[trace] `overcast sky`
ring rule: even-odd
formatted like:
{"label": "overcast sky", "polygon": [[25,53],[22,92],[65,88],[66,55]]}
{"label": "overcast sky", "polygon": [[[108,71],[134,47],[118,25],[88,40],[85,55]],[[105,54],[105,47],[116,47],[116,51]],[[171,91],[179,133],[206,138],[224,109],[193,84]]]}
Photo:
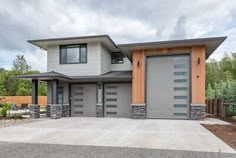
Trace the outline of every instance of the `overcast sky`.
{"label": "overcast sky", "polygon": [[12,67],[12,62],[17,54],[24,54],[28,62],[34,70],[46,71],[46,52],[28,43],[27,40],[46,38],[64,37],[88,35],[107,34],[118,44],[122,43],[167,40],[205,37],[228,36],[227,40],[219,47],[211,57],[218,59],[222,57],[225,52],[236,52],[236,0],[197,0],[193,1],[187,0],[130,0],[57,0],[0,0],[0,66],[9,69]]}

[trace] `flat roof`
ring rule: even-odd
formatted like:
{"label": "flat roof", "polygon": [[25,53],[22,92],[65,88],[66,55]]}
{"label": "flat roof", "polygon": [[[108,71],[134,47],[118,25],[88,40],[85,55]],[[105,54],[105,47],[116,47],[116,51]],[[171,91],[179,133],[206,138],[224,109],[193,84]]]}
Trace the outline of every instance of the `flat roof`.
{"label": "flat roof", "polygon": [[96,81],[131,81],[132,79],[132,71],[114,71],[108,72],[104,74],[100,75],[82,76],[68,76],[64,74],[53,71],[49,72],[47,72],[35,74],[31,74],[19,75],[12,78],[17,79],[31,80],[35,79],[43,81],[51,80],[56,79],[73,82],[77,82]]}
{"label": "flat roof", "polygon": [[42,49],[47,50],[49,45],[59,45],[76,44],[84,43],[95,42],[100,42],[104,45],[111,51],[115,52],[120,51],[119,47],[117,47],[117,46],[113,40],[107,35],[94,35],[92,36],[82,36],[74,37],[56,38],[44,39],[32,40],[28,40],[28,42],[32,44],[41,48]]}
{"label": "flat roof", "polygon": [[147,49],[169,48],[178,47],[184,47],[201,46],[205,46],[206,50],[206,59],[218,48],[227,37],[214,37],[210,38],[204,38],[188,39],[180,40],[162,41],[151,42],[137,43],[122,44],[116,45],[121,48],[124,54],[125,53],[131,60],[132,58],[132,50]]}
{"label": "flat roof", "polygon": [[132,50],[147,49],[169,48],[187,47],[198,46],[205,46],[206,50],[206,59],[218,48],[227,37],[217,37],[205,38],[187,39],[179,40],[159,41],[138,43],[119,44],[117,46],[116,43],[111,39],[109,35],[95,35],[93,36],[81,36],[77,37],[55,38],[45,39],[33,40],[29,40],[28,42],[43,49],[47,50],[48,46],[53,45],[57,45],[76,44],[94,42],[101,42],[108,50],[112,52],[116,52],[120,51],[121,52],[131,60],[132,60]]}

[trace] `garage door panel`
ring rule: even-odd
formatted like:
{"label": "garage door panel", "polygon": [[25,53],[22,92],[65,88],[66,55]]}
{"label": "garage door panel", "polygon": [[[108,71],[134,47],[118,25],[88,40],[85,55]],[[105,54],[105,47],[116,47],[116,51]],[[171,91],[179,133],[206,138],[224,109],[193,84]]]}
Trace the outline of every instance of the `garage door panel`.
{"label": "garage door panel", "polygon": [[147,97],[146,95],[147,101],[147,118],[166,118],[183,119],[187,119],[189,114],[188,110],[189,104],[189,56],[184,56],[173,56],[151,57],[147,57]]}
{"label": "garage door panel", "polygon": [[129,83],[121,83],[119,84],[105,84],[104,87],[105,92],[104,93],[104,97],[105,115],[107,117],[131,117],[132,112],[131,105],[131,84]]}
{"label": "garage door panel", "polygon": [[94,84],[75,84],[71,86],[71,112],[72,116],[78,116],[91,117],[95,117],[96,115],[96,85]]}
{"label": "garage door panel", "polygon": [[179,95],[184,96],[188,96],[189,94],[189,92],[187,91],[175,91],[173,92],[174,96]]}

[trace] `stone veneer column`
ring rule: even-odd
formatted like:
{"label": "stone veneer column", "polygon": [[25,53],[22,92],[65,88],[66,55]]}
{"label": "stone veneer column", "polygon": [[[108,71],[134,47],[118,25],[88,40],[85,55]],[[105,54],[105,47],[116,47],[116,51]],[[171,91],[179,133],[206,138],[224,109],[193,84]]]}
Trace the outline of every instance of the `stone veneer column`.
{"label": "stone veneer column", "polygon": [[201,120],[205,118],[206,112],[206,105],[204,104],[191,104],[190,115],[190,119],[193,120]]}
{"label": "stone veneer column", "polygon": [[40,106],[36,104],[31,104],[30,106],[29,104],[30,116],[31,119],[35,119],[40,118]]}
{"label": "stone veneer column", "polygon": [[130,105],[132,106],[132,118],[137,119],[145,119],[146,117],[146,108],[145,104],[134,104]]}
{"label": "stone veneer column", "polygon": [[50,107],[50,115],[51,119],[57,119],[62,117],[62,105],[60,104],[51,104]]}

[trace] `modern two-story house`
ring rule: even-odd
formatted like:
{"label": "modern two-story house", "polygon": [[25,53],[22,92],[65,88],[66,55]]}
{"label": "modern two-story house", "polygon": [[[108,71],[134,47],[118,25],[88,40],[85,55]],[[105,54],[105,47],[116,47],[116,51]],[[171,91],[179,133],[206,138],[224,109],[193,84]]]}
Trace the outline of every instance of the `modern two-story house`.
{"label": "modern two-story house", "polygon": [[48,105],[56,104],[67,105],[69,112],[69,116],[74,117],[80,116],[89,117],[115,117],[138,118],[156,118],[179,119],[202,119],[205,115],[205,61],[227,37],[205,38],[154,42],[121,44],[117,45],[108,35],[99,35],[95,36],[88,36],[33,40],[28,42],[47,51],[47,72],[38,74],[17,76],[17,78],[32,80],[32,103],[37,105],[37,91],[38,81],[43,81],[47,82],[48,88]]}

